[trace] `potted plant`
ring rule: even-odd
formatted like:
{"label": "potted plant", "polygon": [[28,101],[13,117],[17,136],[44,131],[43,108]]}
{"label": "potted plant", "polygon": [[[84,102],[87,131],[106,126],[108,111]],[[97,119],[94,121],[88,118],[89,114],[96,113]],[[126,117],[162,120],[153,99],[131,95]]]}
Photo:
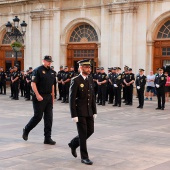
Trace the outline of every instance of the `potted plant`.
{"label": "potted plant", "polygon": [[14,42],[12,42],[11,45],[12,49],[17,52],[21,50],[22,46],[22,44],[20,42],[16,41]]}

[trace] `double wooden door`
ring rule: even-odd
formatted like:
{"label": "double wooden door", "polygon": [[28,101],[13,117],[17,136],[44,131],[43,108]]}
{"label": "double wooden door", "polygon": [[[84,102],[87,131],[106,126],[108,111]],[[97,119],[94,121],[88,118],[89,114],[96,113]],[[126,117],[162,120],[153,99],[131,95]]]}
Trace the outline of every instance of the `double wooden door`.
{"label": "double wooden door", "polygon": [[23,70],[24,68],[24,50],[22,50],[16,54],[16,52],[13,51],[10,46],[1,46],[0,49],[0,66],[4,68],[5,71],[8,71],[10,67],[14,67],[12,66],[16,65],[16,56],[17,54],[17,62],[19,69],[19,70]]}
{"label": "double wooden door", "polygon": [[79,60],[88,59],[92,61],[92,72],[95,72],[96,68],[97,66],[98,68],[98,47],[96,43],[88,43],[86,44],[69,44],[67,47],[67,65],[70,69],[71,66],[74,66],[76,73],[78,70],[78,65],[77,63]]}
{"label": "double wooden door", "polygon": [[158,68],[162,67],[166,65],[170,65],[170,40],[165,40],[163,41],[155,41],[154,47],[154,51],[153,66],[153,71],[155,72],[157,69]]}

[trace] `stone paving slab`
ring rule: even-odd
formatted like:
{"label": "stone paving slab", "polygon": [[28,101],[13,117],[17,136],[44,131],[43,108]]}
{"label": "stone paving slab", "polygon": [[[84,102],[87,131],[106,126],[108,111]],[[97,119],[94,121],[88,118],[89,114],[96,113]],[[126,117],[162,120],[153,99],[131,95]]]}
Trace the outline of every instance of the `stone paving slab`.
{"label": "stone paving slab", "polygon": [[11,100],[8,95],[0,95],[0,170],[35,170],[39,169],[44,170],[111,170],[170,170],[170,103],[167,103],[164,111],[160,110],[155,110],[158,104],[155,96],[152,101],[145,101],[144,109],[137,109],[138,101],[134,96],[134,106],[125,106],[123,103],[121,108],[106,104],[106,106],[97,106],[98,116],[95,122],[95,132],[88,141],[88,150],[90,158],[94,163],[93,166],[88,166],[81,163],[79,150],[77,148],[78,158],[75,158],[71,155],[68,143],[73,137],[77,135],[76,126],[71,120],[69,110],[68,104],[62,104],[61,102],[55,101],[54,108],[54,116],[52,137],[56,142],[55,146],[44,145],[43,142],[44,139],[43,134],[43,120],[30,132],[28,141],[27,142],[22,139],[22,130],[33,114],[32,103],[31,101],[25,101],[22,97],[20,100],[16,101]]}

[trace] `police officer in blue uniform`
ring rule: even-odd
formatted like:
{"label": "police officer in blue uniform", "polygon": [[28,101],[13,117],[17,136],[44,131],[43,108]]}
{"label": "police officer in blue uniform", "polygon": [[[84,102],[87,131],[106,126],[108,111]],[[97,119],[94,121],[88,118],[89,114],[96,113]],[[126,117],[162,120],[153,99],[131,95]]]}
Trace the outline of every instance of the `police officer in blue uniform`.
{"label": "police officer in blue uniform", "polygon": [[57,143],[51,139],[52,126],[53,118],[53,113],[54,93],[54,78],[53,73],[50,67],[51,63],[53,62],[51,56],[44,56],[43,63],[44,64],[40,66],[33,70],[31,86],[34,93],[33,96],[33,103],[34,115],[28,123],[23,130],[23,134],[22,136],[24,140],[28,140],[28,135],[31,130],[41,121],[42,117],[44,117],[44,137],[45,135],[44,144],[56,145],[55,144]]}
{"label": "police officer in blue uniform", "polygon": [[89,158],[87,150],[87,146],[86,142],[89,137],[94,133],[94,120],[97,116],[96,106],[94,93],[93,78],[89,75],[91,71],[90,65],[90,61],[88,60],[82,60],[78,62],[79,64],[80,74],[72,79],[71,82],[69,92],[69,102],[70,106],[71,116],[73,120],[77,124],[78,136],[72,139],[70,143],[68,144],[71,149],[71,152],[74,157],[77,157],[76,148],[80,146],[81,160],[81,162],[88,165],[92,165],[93,163]]}
{"label": "police officer in blue uniform", "polygon": [[156,110],[162,109],[160,110],[164,110],[165,106],[165,86],[167,77],[163,74],[163,69],[161,68],[158,69],[159,73],[155,76],[155,85],[157,94],[158,104],[158,108],[157,106]]}
{"label": "police officer in blue uniform", "polygon": [[136,80],[136,85],[138,97],[139,102],[139,106],[137,108],[143,109],[144,103],[144,93],[146,81],[146,76],[144,74],[144,69],[139,69],[139,75],[137,75]]}
{"label": "police officer in blue uniform", "polygon": [[100,67],[100,73],[97,80],[98,87],[99,101],[98,105],[106,106],[105,105],[106,97],[107,83],[107,74],[105,72],[103,67]]}

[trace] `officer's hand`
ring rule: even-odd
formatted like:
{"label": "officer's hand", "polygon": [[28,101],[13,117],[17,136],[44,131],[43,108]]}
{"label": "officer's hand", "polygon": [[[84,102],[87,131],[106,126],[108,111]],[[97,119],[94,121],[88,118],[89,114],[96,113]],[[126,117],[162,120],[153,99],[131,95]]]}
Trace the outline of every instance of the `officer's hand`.
{"label": "officer's hand", "polygon": [[140,86],[137,86],[138,91],[140,88]]}
{"label": "officer's hand", "polygon": [[159,88],[161,86],[157,84],[156,83],[156,87]]}
{"label": "officer's hand", "polygon": [[93,117],[95,120],[97,118],[97,114],[94,114]]}
{"label": "officer's hand", "polygon": [[38,101],[42,101],[43,99],[44,98],[40,95],[36,96],[36,97]]}
{"label": "officer's hand", "polygon": [[78,117],[74,117],[73,119],[72,117],[72,121],[76,123],[78,122]]}
{"label": "officer's hand", "polygon": [[114,84],[114,87],[118,87],[117,84]]}

